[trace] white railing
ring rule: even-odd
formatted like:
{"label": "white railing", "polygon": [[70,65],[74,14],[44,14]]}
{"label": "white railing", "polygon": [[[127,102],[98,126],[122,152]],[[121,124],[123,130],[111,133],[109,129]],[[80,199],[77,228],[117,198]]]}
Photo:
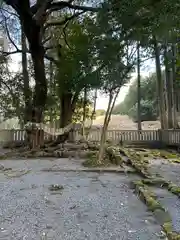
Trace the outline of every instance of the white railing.
{"label": "white railing", "polygon": [[[140,130],[142,131],[134,130],[108,130],[107,133],[107,140],[110,140],[117,143],[121,141],[122,142],[153,142],[157,141],[166,143],[167,144],[179,144],[180,142],[180,130]],[[6,129],[8,130],[0,130],[0,142],[3,143],[11,142],[13,141],[18,142],[25,141],[25,130],[20,129],[16,129],[10,130]],[[100,141],[101,135],[101,130],[99,129],[94,130],[94,129],[89,132],[88,140],[93,141]],[[75,132],[74,130],[74,140],[77,140],[81,138],[81,136],[80,132],[76,130]],[[44,139],[46,140],[50,138],[55,140],[58,137],[44,133]]]}

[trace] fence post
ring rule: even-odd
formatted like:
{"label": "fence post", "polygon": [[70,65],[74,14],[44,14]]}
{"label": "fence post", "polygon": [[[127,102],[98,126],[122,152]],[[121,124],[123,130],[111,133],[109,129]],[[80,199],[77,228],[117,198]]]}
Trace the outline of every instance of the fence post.
{"label": "fence post", "polygon": [[163,134],[162,129],[158,129],[158,138],[160,139],[158,139],[161,145],[163,144]]}
{"label": "fence post", "polygon": [[14,129],[11,129],[10,132],[10,141],[13,142],[17,140],[15,139],[14,138],[14,133],[15,133]]}

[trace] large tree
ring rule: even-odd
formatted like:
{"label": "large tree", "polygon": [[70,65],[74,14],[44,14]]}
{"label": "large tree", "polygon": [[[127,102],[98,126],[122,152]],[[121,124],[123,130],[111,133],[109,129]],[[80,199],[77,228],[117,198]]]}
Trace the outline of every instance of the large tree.
{"label": "large tree", "polygon": [[47,96],[47,84],[45,70],[44,58],[46,53],[46,49],[44,45],[45,40],[43,39],[45,31],[52,25],[58,22],[54,23],[49,22],[49,16],[54,12],[58,12],[62,13],[62,11],[69,9],[68,12],[72,12],[69,10],[73,9],[74,11],[72,15],[64,18],[58,24],[63,25],[69,20],[87,11],[93,11],[98,9],[90,7],[73,4],[74,1],[61,1],[45,0],[41,0],[33,1],[33,3],[29,0],[4,0],[4,2],[12,7],[18,16],[22,25],[23,29],[28,41],[29,45],[29,51],[31,55],[33,63],[34,69],[35,86],[32,105],[30,117],[29,121],[34,122],[42,122],[42,114],[44,110],[46,102]]}

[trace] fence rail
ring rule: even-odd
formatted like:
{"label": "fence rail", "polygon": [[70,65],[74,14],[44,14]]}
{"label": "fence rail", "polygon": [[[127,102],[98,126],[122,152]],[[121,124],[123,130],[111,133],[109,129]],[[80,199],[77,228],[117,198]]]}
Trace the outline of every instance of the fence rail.
{"label": "fence rail", "polygon": [[[160,142],[162,143],[176,145],[180,143],[180,130],[140,130],[142,131],[136,130],[108,130],[107,133],[107,140],[111,140],[113,142],[117,142],[115,143],[122,142],[128,143],[135,142]],[[19,129],[15,129],[11,130],[3,129],[5,130],[0,130],[0,142],[2,143],[13,142],[21,142],[25,141],[25,130]],[[98,130],[91,130],[88,136],[88,140],[93,141],[100,141],[101,135],[101,130],[97,129]],[[79,131],[75,131],[74,134],[74,139],[77,140],[81,139],[82,137]],[[45,134],[44,137],[45,140],[49,139],[50,136],[51,138],[52,139],[56,139],[56,136]]]}

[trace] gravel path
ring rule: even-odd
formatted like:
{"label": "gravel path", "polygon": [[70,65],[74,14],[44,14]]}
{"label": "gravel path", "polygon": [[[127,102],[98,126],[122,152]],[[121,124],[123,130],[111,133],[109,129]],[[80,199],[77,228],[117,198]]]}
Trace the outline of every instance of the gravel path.
{"label": "gravel path", "polygon": [[178,163],[171,163],[164,159],[154,159],[156,160],[152,160],[151,163],[150,169],[152,172],[153,173],[158,173],[162,176],[167,180],[169,180],[175,183],[180,186],[180,164]]}
{"label": "gravel path", "polygon": [[165,189],[159,188],[157,188],[151,187],[151,189],[158,197],[158,201],[163,205],[165,209],[167,209],[171,217],[174,230],[178,232],[180,232],[180,201],[178,197],[172,194]]}
{"label": "gravel path", "polygon": [[[8,178],[2,171],[0,174],[0,239],[7,240],[36,240],[40,239],[51,240],[86,240],[132,240],[156,240],[160,239],[159,235],[161,230],[160,226],[156,223],[150,212],[147,212],[145,205],[138,200],[129,186],[130,179],[124,175],[88,173],[76,173],[70,172],[63,173],[41,172],[40,170],[45,167],[51,167],[54,163],[58,164],[62,163],[62,160],[49,161],[47,160],[34,160],[30,161],[18,160],[11,161],[11,160],[0,161],[6,167],[16,168],[17,171],[21,169],[32,169],[29,173],[20,177]],[[50,191],[48,187],[52,184],[59,184],[65,188],[61,191]]]}

